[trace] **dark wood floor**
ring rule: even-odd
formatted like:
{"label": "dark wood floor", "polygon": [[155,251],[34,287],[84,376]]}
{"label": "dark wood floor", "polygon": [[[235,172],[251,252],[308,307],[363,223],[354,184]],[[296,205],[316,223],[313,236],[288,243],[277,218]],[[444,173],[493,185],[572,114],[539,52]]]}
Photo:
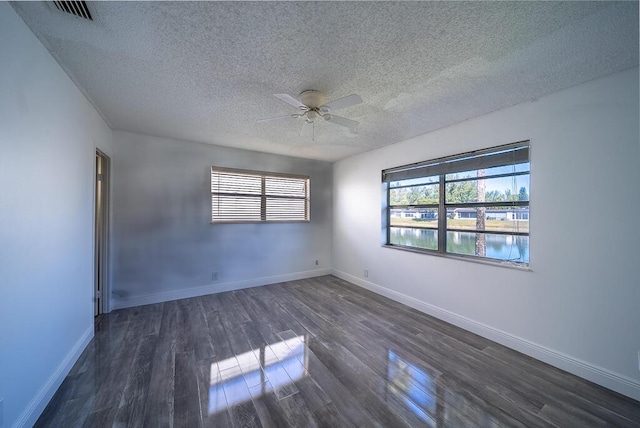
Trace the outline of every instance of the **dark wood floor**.
{"label": "dark wood floor", "polygon": [[423,426],[472,427],[481,426],[640,426],[640,403],[566,373],[480,337],[331,276],[322,277],[116,311],[98,320],[95,336],[37,422],[36,426],[75,427],[206,427]]}

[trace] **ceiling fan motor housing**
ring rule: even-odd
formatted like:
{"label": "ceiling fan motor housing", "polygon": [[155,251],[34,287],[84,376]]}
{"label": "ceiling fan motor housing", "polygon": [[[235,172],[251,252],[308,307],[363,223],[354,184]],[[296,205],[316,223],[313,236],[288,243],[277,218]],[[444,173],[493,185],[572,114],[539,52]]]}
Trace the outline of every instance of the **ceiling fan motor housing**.
{"label": "ceiling fan motor housing", "polygon": [[325,104],[326,100],[326,96],[322,92],[315,90],[305,90],[299,94],[299,100],[304,104],[311,109],[316,109],[321,106]]}

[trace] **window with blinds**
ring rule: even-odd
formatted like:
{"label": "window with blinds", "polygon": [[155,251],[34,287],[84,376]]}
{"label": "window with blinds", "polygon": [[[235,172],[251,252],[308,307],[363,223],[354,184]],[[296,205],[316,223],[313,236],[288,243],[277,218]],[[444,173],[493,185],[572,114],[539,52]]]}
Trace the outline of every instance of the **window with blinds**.
{"label": "window with blinds", "polygon": [[382,171],[382,180],[385,191],[383,226],[386,233],[385,242],[387,246],[444,255],[479,258],[523,266],[529,266],[529,220],[530,184],[529,141],[515,143],[393,168]]}
{"label": "window with blinds", "polygon": [[212,223],[274,222],[309,222],[309,176],[303,176],[211,167]]}

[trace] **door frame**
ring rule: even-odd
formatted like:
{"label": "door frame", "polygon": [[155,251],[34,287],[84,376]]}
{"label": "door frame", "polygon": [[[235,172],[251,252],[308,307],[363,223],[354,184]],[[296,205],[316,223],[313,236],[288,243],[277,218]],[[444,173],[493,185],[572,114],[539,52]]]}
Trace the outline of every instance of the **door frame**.
{"label": "door frame", "polygon": [[94,315],[97,316],[101,314],[110,312],[110,207],[110,171],[111,162],[109,157],[96,147],[95,158],[94,191],[94,278],[93,291]]}

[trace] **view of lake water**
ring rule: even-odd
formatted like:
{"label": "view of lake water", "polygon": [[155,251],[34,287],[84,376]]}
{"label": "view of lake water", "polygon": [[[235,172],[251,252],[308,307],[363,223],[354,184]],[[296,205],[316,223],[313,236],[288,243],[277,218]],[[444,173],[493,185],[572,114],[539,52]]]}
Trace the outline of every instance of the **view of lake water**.
{"label": "view of lake water", "polygon": [[[487,233],[484,234],[486,241],[486,253],[485,257],[500,260],[529,263],[529,237]],[[390,234],[390,244],[437,250],[437,230],[433,229],[406,228],[400,227],[391,227]],[[447,235],[447,252],[464,255],[475,255],[476,232],[455,232],[449,231]]]}

